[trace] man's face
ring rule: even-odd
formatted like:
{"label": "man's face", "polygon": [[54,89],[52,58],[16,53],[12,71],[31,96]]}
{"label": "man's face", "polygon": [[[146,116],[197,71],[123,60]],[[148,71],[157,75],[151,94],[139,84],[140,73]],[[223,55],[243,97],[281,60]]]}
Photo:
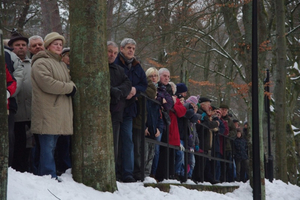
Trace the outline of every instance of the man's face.
{"label": "man's face", "polygon": [[13,51],[21,60],[25,59],[28,48],[27,47],[27,43],[23,40],[19,40],[15,41],[12,45]]}
{"label": "man's face", "polygon": [[220,108],[221,114],[222,112],[222,117],[226,116],[228,113],[228,109],[226,108]]}
{"label": "man's face", "polygon": [[28,48],[31,54],[32,53],[34,55],[38,53],[40,51],[44,50],[44,44],[42,40],[40,39],[32,39],[31,41],[30,39],[30,43],[29,41],[30,45],[29,48]]}
{"label": "man's face", "polygon": [[135,45],[133,44],[126,44],[125,47],[121,47],[120,49],[124,56],[128,59],[132,59],[134,57],[135,51]]}
{"label": "man's face", "polygon": [[211,107],[211,103],[208,101],[206,102],[201,103],[201,107],[204,111],[209,112]]}
{"label": "man's face", "polygon": [[107,45],[108,53],[108,60],[109,64],[113,63],[115,60],[117,56],[118,52],[118,47],[115,47],[111,45],[109,45],[108,47]]}
{"label": "man's face", "polygon": [[170,73],[168,71],[164,71],[160,76],[160,81],[163,85],[167,85],[169,83],[170,79]]}

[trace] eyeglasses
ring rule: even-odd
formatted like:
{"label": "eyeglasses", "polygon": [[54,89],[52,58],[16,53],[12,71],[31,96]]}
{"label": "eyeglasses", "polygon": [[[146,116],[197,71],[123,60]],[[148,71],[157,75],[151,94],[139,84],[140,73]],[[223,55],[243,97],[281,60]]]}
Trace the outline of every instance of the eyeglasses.
{"label": "eyeglasses", "polygon": [[147,76],[150,78],[158,77],[158,75],[151,75]]}

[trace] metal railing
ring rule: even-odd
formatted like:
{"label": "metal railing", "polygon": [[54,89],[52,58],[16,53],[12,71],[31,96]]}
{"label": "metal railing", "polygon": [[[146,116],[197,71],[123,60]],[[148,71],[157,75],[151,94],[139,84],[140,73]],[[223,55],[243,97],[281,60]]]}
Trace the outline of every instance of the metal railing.
{"label": "metal railing", "polygon": [[[222,134],[217,135],[223,137],[223,157],[219,158],[211,155],[214,155],[214,143],[215,137],[213,132],[213,138],[211,150],[212,148],[213,153],[209,156],[204,150],[203,153],[197,152],[193,152],[188,149],[184,149],[184,158],[185,176],[185,180],[187,180],[188,153],[190,153],[200,157],[201,161],[200,162],[201,166],[200,168],[201,178],[200,182],[204,182],[204,173],[205,165],[204,159],[208,159],[213,160],[213,177],[215,177],[215,172],[214,167],[216,161],[220,161],[222,165],[221,170],[222,168],[223,180],[225,183],[226,179],[226,163],[233,164],[233,160],[227,160],[225,152],[226,144],[227,140],[231,140],[232,151],[233,149],[233,138],[226,136]],[[148,138],[145,137],[144,133],[146,121],[145,122],[146,116],[146,99],[154,102],[160,105],[160,102],[150,98],[145,94],[141,93],[142,108],[141,112],[142,118],[142,123],[141,132],[142,136],[141,145],[141,178],[143,182],[145,175],[145,162],[144,158],[145,152],[145,142],[151,143],[162,146],[167,148],[167,155],[169,155],[170,149],[180,150],[180,146],[174,146],[169,144],[169,127],[167,124],[163,134],[167,134],[167,143]],[[187,133],[188,125],[188,119],[184,117],[184,135],[186,136],[184,142],[186,148],[189,141],[187,141],[188,137]],[[169,179],[169,168],[170,162],[169,164],[169,157],[166,161],[166,170],[167,168],[166,175],[167,179]],[[204,148],[204,134],[201,134],[201,138],[198,139],[201,143],[201,148],[205,149]],[[202,129],[202,133],[204,133],[204,130],[209,128],[203,124],[200,123]],[[200,169],[194,169],[195,171]],[[232,170],[234,170],[233,168],[232,166]]]}

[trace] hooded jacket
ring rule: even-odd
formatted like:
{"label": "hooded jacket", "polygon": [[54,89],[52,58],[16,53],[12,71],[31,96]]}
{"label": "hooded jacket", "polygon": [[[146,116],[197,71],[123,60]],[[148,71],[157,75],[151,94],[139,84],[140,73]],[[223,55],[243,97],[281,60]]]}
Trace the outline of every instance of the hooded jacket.
{"label": "hooded jacket", "polygon": [[60,55],[55,54],[47,50],[41,51],[34,56],[32,60],[32,69],[31,73],[32,81],[32,112],[31,129],[32,133],[40,134],[61,135],[69,135],[73,134],[73,121],[72,98],[66,95],[72,92],[75,85],[71,80],[66,64],[61,61]]}

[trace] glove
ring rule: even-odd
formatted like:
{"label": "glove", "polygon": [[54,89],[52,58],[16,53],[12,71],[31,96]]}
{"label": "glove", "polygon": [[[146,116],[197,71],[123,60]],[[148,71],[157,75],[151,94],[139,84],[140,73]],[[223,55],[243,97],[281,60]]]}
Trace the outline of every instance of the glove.
{"label": "glove", "polygon": [[199,150],[199,146],[197,144],[195,147],[195,151],[198,152]]}
{"label": "glove", "polygon": [[7,89],[7,99],[10,98],[10,93]]}
{"label": "glove", "polygon": [[111,87],[110,90],[111,96],[115,97],[117,100],[120,100],[120,98],[122,95],[122,91],[116,87]]}
{"label": "glove", "polygon": [[69,98],[69,96],[73,97],[75,95],[76,91],[75,85],[74,87],[73,85],[73,89],[71,93],[65,95],[68,96]]}
{"label": "glove", "polygon": [[185,151],[185,149],[183,145],[181,143],[180,145],[180,151]]}
{"label": "glove", "polygon": [[190,152],[194,152],[194,148],[190,148]]}

